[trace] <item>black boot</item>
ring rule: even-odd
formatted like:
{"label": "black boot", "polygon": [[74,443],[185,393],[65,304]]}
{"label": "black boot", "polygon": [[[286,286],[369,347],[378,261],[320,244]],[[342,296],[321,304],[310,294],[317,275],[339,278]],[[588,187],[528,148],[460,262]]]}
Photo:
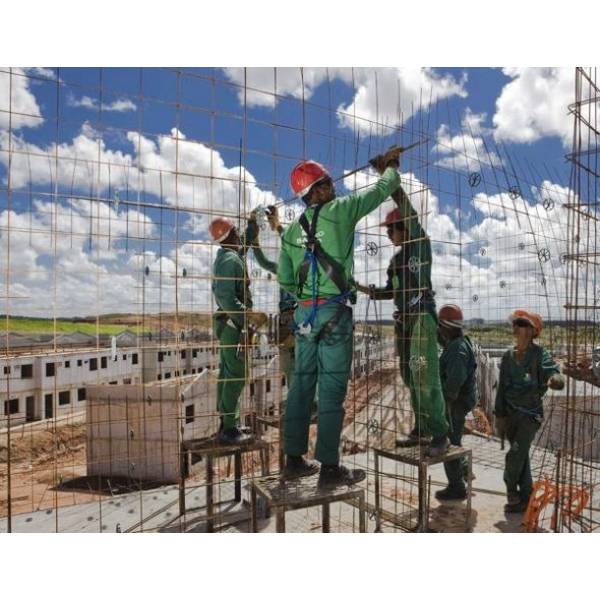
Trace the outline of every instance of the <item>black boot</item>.
{"label": "black boot", "polygon": [[361,469],[349,469],[342,465],[322,465],[318,483],[318,487],[322,489],[327,489],[345,485],[347,486],[351,486],[365,479],[366,475],[365,471]]}
{"label": "black boot", "polygon": [[291,480],[314,475],[319,471],[319,465],[316,461],[308,460],[301,456],[286,456],[286,464],[282,473],[282,479],[287,480]]}
{"label": "black boot", "polygon": [[428,435],[421,430],[416,427],[408,434],[407,438],[400,438],[396,440],[396,447],[410,447],[429,443],[431,440],[431,436]]}
{"label": "black boot", "polygon": [[244,444],[248,443],[252,441],[252,436],[245,433],[238,427],[234,427],[227,429],[222,429],[220,430],[217,438],[219,443],[225,445],[235,445]]}
{"label": "black boot", "polygon": [[436,499],[442,501],[461,500],[465,500],[467,497],[466,489],[462,488],[451,487],[449,486],[441,490],[436,491],[435,494]]}
{"label": "black boot", "polygon": [[446,453],[449,447],[449,441],[447,435],[442,435],[444,436],[434,437],[426,451],[426,456],[434,458],[441,456]]}
{"label": "black boot", "polygon": [[520,513],[525,512],[527,507],[527,503],[522,500],[520,494],[512,492],[507,494],[507,502],[504,506],[504,513]]}

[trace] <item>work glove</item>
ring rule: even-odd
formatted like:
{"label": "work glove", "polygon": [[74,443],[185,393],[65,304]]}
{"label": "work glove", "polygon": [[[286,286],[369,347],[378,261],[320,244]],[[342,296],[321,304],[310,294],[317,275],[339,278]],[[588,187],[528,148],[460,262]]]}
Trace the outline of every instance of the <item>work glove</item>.
{"label": "work glove", "polygon": [[255,211],[252,211],[248,219],[246,230],[246,246],[258,245],[258,241],[259,229],[256,217]]}
{"label": "work glove", "polygon": [[391,146],[386,152],[375,157],[369,160],[369,164],[381,175],[389,165],[395,168],[399,168],[399,159],[402,149],[400,146]]}
{"label": "work glove", "polygon": [[560,374],[554,374],[548,381],[548,386],[553,390],[562,390],[565,385],[565,381],[564,377]]}
{"label": "work glove", "polygon": [[267,211],[266,212],[269,225],[272,231],[279,232],[282,228],[279,219],[278,210],[276,206],[271,205],[267,207]]}
{"label": "work glove", "polygon": [[494,425],[496,434],[498,437],[502,439],[506,437],[507,425],[507,417],[503,416],[496,416]]}

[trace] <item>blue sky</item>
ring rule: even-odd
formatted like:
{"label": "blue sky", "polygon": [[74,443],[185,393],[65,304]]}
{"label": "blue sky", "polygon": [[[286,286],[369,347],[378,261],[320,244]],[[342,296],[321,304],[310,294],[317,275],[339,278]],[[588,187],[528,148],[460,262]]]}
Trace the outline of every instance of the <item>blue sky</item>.
{"label": "blue sky", "polygon": [[[366,162],[368,157],[394,143],[424,142],[404,158],[401,169],[416,208],[421,211],[438,257],[434,270],[441,297],[469,304],[472,315],[498,319],[514,300],[509,291],[525,280],[525,300],[543,312],[561,296],[564,276],[559,258],[564,244],[564,215],[558,210],[568,195],[570,123],[567,113],[573,87],[573,69],[309,69],[249,69],[63,69],[49,68],[0,71],[0,221],[4,250],[12,243],[10,311],[17,314],[48,312],[63,315],[140,309],[139,290],[143,283],[146,310],[169,309],[174,305],[174,275],[184,267],[196,279],[180,282],[180,302],[191,308],[207,307],[209,270],[213,251],[206,233],[207,222],[217,213],[237,217],[240,172],[248,183],[241,193],[247,212],[258,204],[290,200],[288,173],[303,156],[321,161],[337,176]],[[386,207],[358,227],[356,273],[382,280],[391,251],[375,227]],[[256,290],[268,310],[277,289],[252,265],[260,280]],[[374,174],[364,173],[338,184],[338,195],[371,182]],[[363,249],[371,238],[382,247],[377,257],[367,259]],[[55,291],[52,308],[39,296],[50,287]],[[277,253],[277,240],[264,231],[265,245]],[[552,259],[543,265],[537,255],[548,247]],[[12,165],[9,215],[7,171],[10,156]],[[148,265],[155,279],[143,282],[140,273]],[[482,181],[475,187],[469,186],[469,173],[477,173]],[[558,208],[547,211],[542,205],[549,197]],[[13,95],[11,116],[8,111],[9,88]],[[9,154],[9,116],[12,129]]]}

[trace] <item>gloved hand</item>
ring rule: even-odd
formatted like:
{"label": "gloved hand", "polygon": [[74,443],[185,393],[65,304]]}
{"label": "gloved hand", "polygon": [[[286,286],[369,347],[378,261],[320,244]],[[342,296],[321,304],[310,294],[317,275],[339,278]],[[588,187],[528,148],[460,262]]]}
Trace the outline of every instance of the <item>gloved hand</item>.
{"label": "gloved hand", "polygon": [[389,165],[395,168],[399,168],[399,159],[402,149],[400,146],[392,146],[384,153],[379,155],[369,160],[369,164],[381,175]]}
{"label": "gloved hand", "polygon": [[246,229],[246,243],[248,246],[257,245],[258,247],[258,241],[259,229],[256,216],[256,211],[252,211],[249,216]]}
{"label": "gloved hand", "polygon": [[564,377],[560,374],[554,374],[548,381],[548,386],[553,390],[562,390],[565,386],[565,381]]}
{"label": "gloved hand", "polygon": [[501,439],[506,437],[507,425],[507,417],[503,416],[496,416],[494,425],[496,434]]}
{"label": "gloved hand", "polygon": [[269,225],[272,231],[279,232],[283,229],[279,220],[278,210],[276,206],[272,205],[267,207],[267,212],[266,212]]}

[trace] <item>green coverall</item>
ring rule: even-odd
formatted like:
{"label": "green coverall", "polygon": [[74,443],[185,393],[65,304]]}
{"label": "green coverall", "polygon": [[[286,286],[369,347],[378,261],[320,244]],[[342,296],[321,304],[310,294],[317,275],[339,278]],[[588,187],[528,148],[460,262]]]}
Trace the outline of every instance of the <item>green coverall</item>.
{"label": "green coverall", "polygon": [[[279,350],[280,366],[285,376],[288,389],[289,390],[293,380],[294,358],[294,348],[285,343],[280,343],[286,340],[288,335],[292,335],[291,330],[289,330],[290,320],[287,316],[292,314],[297,305],[296,297],[284,289],[280,287],[280,292],[279,307],[280,311],[279,330]],[[261,267],[273,274],[277,275],[278,265],[274,262],[269,260],[265,255],[261,248],[257,246],[253,246],[254,256]]]}
{"label": "green coverall", "polygon": [[412,407],[415,417],[415,428],[423,435],[429,434],[436,438],[444,436],[449,431],[445,413],[445,406],[440,383],[437,344],[437,318],[433,296],[431,278],[432,253],[430,241],[420,224],[418,216],[405,192],[400,187],[398,204],[409,234],[409,241],[392,257],[387,272],[387,286],[372,289],[371,297],[376,300],[393,299],[396,307],[395,318],[396,347],[400,362],[400,372],[405,384],[410,390]]}
{"label": "green coverall", "polygon": [[[477,400],[476,377],[476,361],[472,343],[469,337],[461,334],[445,343],[440,359],[440,376],[443,394],[450,420],[450,430],[448,435],[452,445],[460,446],[462,439],[466,415],[475,407]],[[464,476],[468,467],[466,458],[444,462],[444,466],[449,485],[448,487],[459,492],[465,492]]]}
{"label": "green coverall", "polygon": [[500,368],[499,382],[495,404],[495,414],[499,417],[507,417],[506,436],[510,444],[510,448],[506,455],[504,478],[508,494],[519,494],[522,502],[526,503],[532,491],[532,480],[529,455],[530,447],[543,419],[543,398],[547,390],[547,382],[554,375],[559,373],[559,369],[550,354],[539,345],[532,343],[526,351],[522,361],[517,361],[514,349],[509,349],[502,357]]}
{"label": "green coverall", "polygon": [[[287,456],[301,456],[307,452],[311,408],[318,385],[318,429],[315,458],[326,465],[337,465],[339,461],[339,445],[344,414],[343,406],[350,377],[353,340],[353,327],[352,308],[346,307],[333,331],[325,325],[338,313],[340,305],[333,301],[319,306],[310,334],[296,334],[296,353],[293,383],[287,397],[284,425],[284,451]],[[342,266],[346,281],[352,281],[355,226],[359,220],[382,204],[399,187],[399,175],[395,169],[388,167],[375,185],[365,192],[335,199],[323,205],[320,211],[316,228],[316,236],[325,252]],[[283,288],[296,295],[300,301],[312,299],[312,278],[310,273],[299,291],[299,270],[305,259],[306,234],[297,219],[284,231],[277,279]],[[333,298],[339,296],[341,291],[318,264],[316,290],[318,298]],[[295,314],[296,323],[305,322],[313,307],[299,304]],[[305,214],[310,224],[314,211],[314,207],[307,207]]]}
{"label": "green coverall", "polygon": [[246,373],[245,356],[238,352],[238,345],[242,338],[242,333],[245,329],[245,311],[252,309],[252,303],[245,261],[237,250],[220,247],[213,266],[213,281],[212,288],[218,308],[213,320],[213,330],[220,343],[219,377],[217,387],[217,407],[223,421],[223,430],[231,429],[238,425],[240,413],[239,408],[239,399],[245,384]]}

